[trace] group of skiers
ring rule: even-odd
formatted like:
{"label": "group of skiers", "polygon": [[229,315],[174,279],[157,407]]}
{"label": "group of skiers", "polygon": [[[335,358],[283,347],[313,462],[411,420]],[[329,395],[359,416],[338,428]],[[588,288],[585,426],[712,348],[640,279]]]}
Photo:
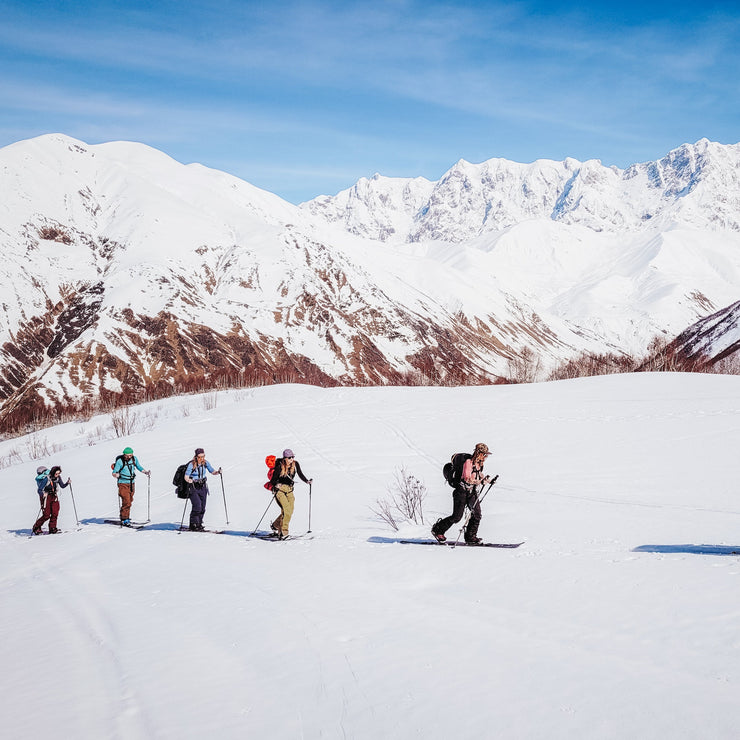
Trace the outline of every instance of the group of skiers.
{"label": "group of skiers", "polygon": [[[464,533],[465,541],[473,546],[483,541],[477,534],[481,519],[480,495],[484,486],[496,480],[483,472],[484,464],[491,453],[486,443],[477,443],[472,454],[458,453],[445,468],[445,477],[453,488],[453,511],[448,517],[438,519],[430,531],[439,542],[446,542],[445,532],[462,518],[467,508],[470,512]],[[288,448],[275,461],[267,488],[272,491],[281,513],[270,525],[277,539],[287,538],[295,504],[294,483],[296,474],[306,484],[312,484],[312,479],[305,476],[292,450]],[[221,468],[215,469],[206,458],[204,449],[199,447],[185,468],[184,479],[187,485],[187,497],[191,503],[189,531],[204,531],[203,520],[209,493],[207,475],[221,475]],[[66,488],[72,481],[62,482],[62,468],[54,465],[50,470],[42,466],[37,469],[36,482],[41,505],[40,515],[33,526],[33,534],[40,534],[45,521],[49,520],[49,533],[58,533],[57,521],[59,510],[58,487]],[[152,472],[143,467],[131,447],[126,447],[112,466],[112,476],[117,479],[118,493],[120,500],[120,522],[122,526],[132,527],[130,512],[135,492],[135,481],[137,470],[149,477]]]}
{"label": "group of skiers", "polygon": [[[305,476],[291,449],[284,449],[282,458],[276,458],[269,485],[280,508],[280,514],[270,526],[278,539],[289,537],[289,527],[295,504],[294,490],[294,479],[297,474],[304,483],[311,484],[312,480]],[[187,485],[187,496],[191,504],[189,531],[205,531],[203,520],[209,493],[207,475],[221,475],[221,468],[216,469],[206,458],[204,448],[195,448],[193,457],[184,469],[184,480]],[[66,483],[61,480],[61,466],[54,466],[50,469],[42,466],[37,469],[35,478],[41,506],[41,512],[32,529],[33,534],[41,534],[43,525],[49,520],[49,534],[58,533],[57,522],[59,508],[58,487],[66,488],[72,482],[69,477]],[[120,499],[120,522],[122,526],[131,527],[130,512],[135,493],[135,482],[137,470],[150,477],[152,472],[144,468],[131,447],[126,447],[116,459],[112,467],[112,475],[117,481],[118,495]]]}

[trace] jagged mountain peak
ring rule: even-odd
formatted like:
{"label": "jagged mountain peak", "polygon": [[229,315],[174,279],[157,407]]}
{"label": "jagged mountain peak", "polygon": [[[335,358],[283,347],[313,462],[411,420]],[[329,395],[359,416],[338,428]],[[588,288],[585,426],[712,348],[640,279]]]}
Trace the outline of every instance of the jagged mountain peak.
{"label": "jagged mountain peak", "polygon": [[349,231],[383,241],[416,242],[433,239],[459,242],[505,229],[532,218],[543,218],[568,224],[578,224],[599,232],[636,231],[659,223],[666,228],[676,223],[704,228],[740,231],[740,145],[724,145],[701,138],[697,143],[681,145],[657,161],[634,164],[623,170],[594,159],[581,162],[570,157],[560,161],[540,159],[526,165],[497,157],[475,165],[461,158],[437,182],[414,185],[410,179],[399,179],[398,184],[413,189],[413,197],[399,198],[390,179],[383,183],[385,198],[377,198],[364,187],[305,203],[300,206],[333,223],[343,224]]}

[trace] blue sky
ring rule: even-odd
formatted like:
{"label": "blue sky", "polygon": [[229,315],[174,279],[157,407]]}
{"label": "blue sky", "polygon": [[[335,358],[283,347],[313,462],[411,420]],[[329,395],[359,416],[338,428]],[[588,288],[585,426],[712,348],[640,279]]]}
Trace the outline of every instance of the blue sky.
{"label": "blue sky", "polygon": [[619,167],[660,157],[681,144],[704,137],[724,143],[740,142],[740,3],[723,1],[683,2],[438,2],[434,0],[240,2],[233,0],[181,2],[0,0],[0,146],[44,133],[62,132],[91,143],[123,139],[145,142],[184,162],[197,162],[229,172],[294,202],[347,188],[364,175],[438,178],[460,158],[476,163],[497,156],[527,163],[539,158],[595,158]]}

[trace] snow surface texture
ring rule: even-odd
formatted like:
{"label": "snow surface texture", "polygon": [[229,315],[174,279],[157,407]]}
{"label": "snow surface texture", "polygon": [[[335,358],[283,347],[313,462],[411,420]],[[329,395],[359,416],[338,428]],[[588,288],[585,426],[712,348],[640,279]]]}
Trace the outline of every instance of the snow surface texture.
{"label": "snow surface texture", "polygon": [[[737,738],[740,725],[739,584],[740,514],[740,377],[642,373],[524,386],[445,389],[421,388],[326,389],[286,386],[169,399],[135,409],[149,428],[124,439],[104,439],[108,417],[47,429],[30,438],[0,442],[0,460],[25,458],[0,470],[3,527],[0,533],[1,716],[4,738],[72,738],[352,738],[657,739]],[[429,538],[429,526],[406,525],[395,533],[369,511],[402,465],[428,485],[427,524],[451,511],[451,490],[442,482],[441,467],[452,452],[468,449],[485,440],[494,451],[486,467],[501,478],[486,500],[480,534],[488,541],[526,543],[514,551],[405,546],[396,540]],[[313,483],[311,540],[268,542],[248,537],[268,505],[263,456],[291,446]],[[175,468],[201,444],[215,467],[223,466],[229,525],[218,478],[212,478],[206,524],[227,534],[177,533],[183,507],[169,484]],[[151,526],[135,533],[101,523],[117,511],[110,462],[129,443],[152,472]],[[62,491],[61,535],[26,538],[38,509],[33,476],[40,463],[59,464],[70,477],[82,526],[77,532],[69,490]],[[308,487],[298,482],[293,533],[307,531]],[[147,519],[146,478],[140,477],[132,516]],[[55,455],[29,460],[26,449],[56,445]],[[261,528],[277,513],[273,503]]]}

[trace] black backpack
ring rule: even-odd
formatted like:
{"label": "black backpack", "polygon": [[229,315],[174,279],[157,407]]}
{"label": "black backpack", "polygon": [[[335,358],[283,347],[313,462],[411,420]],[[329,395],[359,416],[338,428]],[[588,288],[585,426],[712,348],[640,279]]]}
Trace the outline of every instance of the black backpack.
{"label": "black backpack", "polygon": [[468,453],[456,453],[451,456],[451,461],[445,464],[443,468],[443,475],[447,483],[453,488],[457,488],[461,482],[463,469],[465,462],[473,457]]}
{"label": "black backpack", "polygon": [[125,464],[124,455],[120,454],[119,454],[111,465],[111,470],[114,470],[116,465],[119,460],[124,464]]}
{"label": "black backpack", "polygon": [[178,466],[176,470],[172,482],[175,487],[175,492],[178,498],[185,499],[189,498],[188,485],[185,479],[185,472],[190,462]]}

